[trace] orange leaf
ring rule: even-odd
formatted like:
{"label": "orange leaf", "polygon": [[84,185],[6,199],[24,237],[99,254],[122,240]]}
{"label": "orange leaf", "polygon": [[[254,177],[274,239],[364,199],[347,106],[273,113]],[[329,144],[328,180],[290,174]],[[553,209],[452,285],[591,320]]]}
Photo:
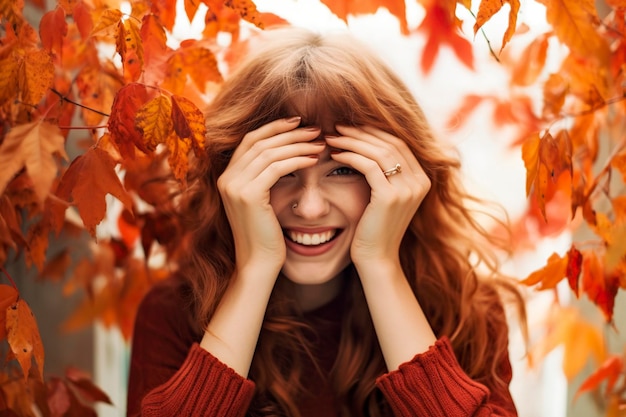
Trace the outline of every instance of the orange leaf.
{"label": "orange leaf", "polygon": [[174,130],[180,139],[189,139],[193,150],[197,157],[201,157],[205,144],[206,126],[204,122],[204,116],[200,109],[192,102],[184,97],[180,96],[172,96],[172,117]]}
{"label": "orange leaf", "polygon": [[9,182],[22,168],[26,168],[28,175],[33,182],[34,188],[40,203],[43,204],[49,192],[57,172],[57,163],[55,159],[55,154],[67,159],[64,147],[64,140],[59,127],[44,121],[37,121],[16,126],[8,132],[0,146],[0,193],[2,193]]}
{"label": "orange leaf", "polygon": [[172,116],[172,105],[170,100],[167,96],[161,95],[151,100],[138,110],[136,114],[135,125],[138,130],[142,133],[145,146],[149,151],[154,151],[158,144],[166,142],[168,136],[173,132]]}
{"label": "orange leaf", "polygon": [[475,35],[479,29],[501,9],[505,1],[509,3],[510,7],[509,16],[509,24],[503,38],[501,49],[501,51],[512,37],[516,29],[517,16],[520,6],[519,0],[482,0],[480,3],[476,19],[473,29]]}
{"label": "orange leaf", "polygon": [[582,290],[594,304],[600,308],[607,322],[611,322],[613,317],[613,312],[615,300],[620,283],[620,279],[619,274],[606,272],[604,264],[596,252],[590,250],[584,252],[582,283]]}
{"label": "orange leaf", "polygon": [[150,1],[151,7],[151,12],[156,16],[158,16],[159,20],[166,29],[171,32],[174,26],[176,18],[176,1]]}
{"label": "orange leaf", "polygon": [[141,84],[133,83],[125,86],[118,91],[115,97],[111,110],[111,114],[108,127],[111,134],[111,140],[117,147],[122,157],[132,159],[135,155],[135,146],[145,153],[149,152],[145,146],[142,134],[135,127],[135,119],[137,111],[149,100],[148,93],[146,87]]}
{"label": "orange leaf", "polygon": [[180,48],[168,59],[166,66],[166,74],[162,87],[174,94],[182,94],[188,77],[190,77],[196,86],[201,92],[205,92],[207,83],[212,82],[221,83],[223,79],[218,67],[218,63],[216,58],[212,51],[206,48],[198,46],[194,41],[187,41],[182,43]]}
{"label": "orange leaf", "polygon": [[140,33],[144,51],[144,66],[145,70],[144,77],[145,84],[158,84],[163,81],[165,69],[165,64],[171,51],[167,44],[167,37],[163,27],[159,22],[156,16],[151,13],[143,17]]}
{"label": "orange leaf", "polygon": [[568,279],[569,286],[576,296],[578,297],[579,278],[581,273],[581,269],[583,258],[581,252],[572,246],[568,252],[567,256],[568,262],[567,261],[566,275]]}
{"label": "orange leaf", "polygon": [[36,51],[30,51],[23,57],[23,68],[18,75],[18,79],[22,92],[22,101],[27,104],[33,105],[37,105],[44,96],[48,88],[52,85],[55,69],[49,52],[41,49]]}
{"label": "orange leaf", "polygon": [[606,358],[606,348],[601,330],[581,316],[579,311],[571,307],[565,308],[556,305],[547,317],[547,331],[545,337],[530,349],[529,358],[531,365],[538,362],[550,352],[559,346],[563,347],[563,358],[562,365],[565,376],[569,380],[579,374],[589,360],[593,359],[596,363],[600,363]]}
{"label": "orange leaf", "polygon": [[6,316],[7,308],[17,302],[19,295],[18,291],[12,286],[4,284],[0,284],[0,340],[4,340],[7,336]]}
{"label": "orange leaf", "polygon": [[606,359],[602,365],[586,378],[578,389],[575,394],[575,399],[580,394],[586,391],[590,391],[596,389],[603,381],[607,381],[605,392],[608,394],[612,391],[615,383],[618,379],[626,370],[623,357],[616,355],[611,355]]}
{"label": "orange leaf", "polygon": [[599,20],[596,12],[594,2],[587,0],[545,0],[547,21],[552,25],[556,34],[560,41],[569,47],[571,51],[582,57],[587,57],[592,56],[598,58],[602,63],[607,61],[609,54],[609,47],[593,26],[592,22]]}
{"label": "orange leaf", "polygon": [[44,352],[42,343],[36,320],[28,304],[22,298],[15,303],[6,308],[6,326],[8,337],[7,337],[11,350],[19,362],[24,374],[24,380],[28,379],[28,377],[33,356],[38,367],[38,378],[43,381]]}
{"label": "orange leaf", "polygon": [[237,12],[241,18],[264,30],[265,26],[257,9],[256,6],[252,0],[225,0],[224,3],[226,6],[231,8]]}
{"label": "orange leaf", "polygon": [[119,30],[118,26],[123,16],[122,12],[117,9],[105,9],[96,21],[95,27],[94,27],[90,35],[95,36],[110,37],[112,38],[116,36]]}
{"label": "orange leaf", "polygon": [[[454,16],[454,8],[451,15],[450,9],[443,8],[438,2],[433,2],[426,10],[426,15],[417,30],[425,33],[427,39],[421,59],[421,69],[426,74],[430,72],[441,47],[445,45],[450,46],[458,59],[469,68],[473,70],[473,56],[472,47],[469,41],[458,33],[458,29],[453,20]],[[457,4],[446,2],[454,7]]]}
{"label": "orange leaf", "polygon": [[535,39],[525,48],[520,57],[514,60],[511,81],[514,85],[528,86],[536,82],[544,67],[546,60],[549,42],[548,41],[550,35],[546,33],[541,35]]}
{"label": "orange leaf", "polygon": [[67,35],[68,27],[65,17],[65,12],[62,7],[57,7],[55,10],[47,12],[41,19],[39,27],[40,35],[43,47],[49,51],[57,54],[62,59],[63,38]]}
{"label": "orange leaf", "polygon": [[95,237],[95,228],[104,217],[106,209],[106,195],[111,194],[121,201],[128,210],[133,210],[133,202],[121,183],[115,171],[115,162],[108,153],[98,148],[90,148],[87,152],[77,157],[71,164],[63,176],[57,190],[57,195],[61,198],[68,200],[72,198],[88,231]]}
{"label": "orange leaf", "polygon": [[116,51],[121,55],[124,72],[124,76],[127,81],[134,82],[138,80],[144,67],[144,56],[143,45],[138,24],[134,19],[128,19],[120,22],[118,28],[118,33],[116,39]]}
{"label": "orange leaf", "polygon": [[85,2],[81,1],[73,7],[72,17],[77,26],[79,32],[83,40],[87,39],[93,29],[94,25],[89,6]]}
{"label": "orange leaf", "polygon": [[348,15],[374,14],[382,7],[386,8],[389,12],[399,20],[401,30],[403,34],[408,34],[408,24],[406,18],[406,6],[404,0],[321,0],[335,15],[347,23]]}
{"label": "orange leaf", "polygon": [[567,276],[568,260],[568,256],[562,257],[555,253],[553,253],[549,258],[546,265],[542,268],[532,273],[525,279],[521,281],[522,284],[530,286],[540,284],[539,289],[541,290],[549,288],[555,288],[558,283],[565,277]]}

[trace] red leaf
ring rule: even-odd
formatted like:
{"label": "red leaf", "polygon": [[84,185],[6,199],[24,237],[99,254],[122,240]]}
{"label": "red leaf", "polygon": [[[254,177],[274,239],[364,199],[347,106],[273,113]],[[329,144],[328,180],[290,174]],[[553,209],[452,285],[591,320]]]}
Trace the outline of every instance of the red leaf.
{"label": "red leaf", "polygon": [[583,258],[581,252],[577,250],[573,245],[568,252],[568,259],[566,273],[568,280],[569,285],[573,292],[578,298],[578,289],[579,277],[581,273],[581,269]]}
{"label": "red leaf", "polygon": [[39,27],[40,34],[43,47],[49,51],[57,54],[60,60],[62,58],[63,40],[68,31],[68,26],[65,17],[65,12],[62,7],[57,7],[55,10],[47,12],[41,19]]}
{"label": "red leaf", "polygon": [[148,149],[144,145],[142,133],[135,128],[135,119],[137,111],[149,100],[148,93],[146,87],[141,84],[133,83],[127,85],[119,90],[112,105],[111,114],[108,127],[111,134],[111,138],[117,147],[122,157],[134,159],[135,155],[135,147],[139,148],[143,153],[149,153]]}

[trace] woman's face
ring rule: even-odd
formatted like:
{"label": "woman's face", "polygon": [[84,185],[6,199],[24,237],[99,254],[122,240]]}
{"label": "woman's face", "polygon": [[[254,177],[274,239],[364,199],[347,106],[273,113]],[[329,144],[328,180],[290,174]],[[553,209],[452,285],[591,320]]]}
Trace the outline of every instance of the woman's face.
{"label": "woman's face", "polygon": [[330,150],[326,149],[321,155],[318,163],[312,167],[300,170],[282,178],[270,189],[270,202],[282,228],[287,249],[286,261],[282,271],[292,282],[299,284],[324,284],[338,276],[344,268],[350,264],[350,249],[355,230],[370,198],[370,188],[363,175],[351,168],[335,161],[330,156]]}

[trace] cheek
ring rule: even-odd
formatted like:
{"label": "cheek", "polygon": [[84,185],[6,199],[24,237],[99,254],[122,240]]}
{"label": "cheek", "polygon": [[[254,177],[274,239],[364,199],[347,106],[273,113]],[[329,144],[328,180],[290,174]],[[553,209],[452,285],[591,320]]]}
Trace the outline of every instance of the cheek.
{"label": "cheek", "polygon": [[276,214],[280,213],[282,211],[293,203],[291,196],[293,194],[289,193],[284,187],[273,186],[270,190],[270,204]]}
{"label": "cheek", "polygon": [[361,217],[370,200],[371,190],[368,184],[364,181],[363,183],[359,183],[354,186],[350,191],[345,193],[343,197],[348,204],[349,202],[350,213],[350,217],[357,221],[360,220]]}

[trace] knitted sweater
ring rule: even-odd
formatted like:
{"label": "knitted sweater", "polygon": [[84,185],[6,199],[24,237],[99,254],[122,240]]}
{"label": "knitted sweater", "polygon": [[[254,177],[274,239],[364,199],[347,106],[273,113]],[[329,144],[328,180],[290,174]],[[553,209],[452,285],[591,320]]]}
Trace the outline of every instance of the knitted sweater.
{"label": "knitted sweater", "polygon": [[[153,288],[142,301],[137,317],[133,338],[127,404],[127,416],[158,417],[186,416],[225,417],[245,416],[255,393],[255,384],[252,380],[244,378],[197,344],[202,336],[194,332],[187,287],[171,280]],[[518,415],[508,389],[493,390],[469,378],[458,363],[449,340],[443,336],[426,352],[417,355],[394,371],[383,374],[375,382],[389,404],[394,417],[437,417],[490,416],[513,417]],[[313,392],[298,403],[303,417],[334,417],[340,415],[329,383],[312,371],[304,382]],[[321,366],[329,370],[338,347],[337,338],[340,330],[335,320],[323,320],[336,317],[338,303],[332,302],[309,314],[323,319],[310,322],[322,327],[318,333],[321,337],[314,351],[332,353],[321,359]],[[498,368],[501,377],[508,385],[513,374],[507,358]]]}

